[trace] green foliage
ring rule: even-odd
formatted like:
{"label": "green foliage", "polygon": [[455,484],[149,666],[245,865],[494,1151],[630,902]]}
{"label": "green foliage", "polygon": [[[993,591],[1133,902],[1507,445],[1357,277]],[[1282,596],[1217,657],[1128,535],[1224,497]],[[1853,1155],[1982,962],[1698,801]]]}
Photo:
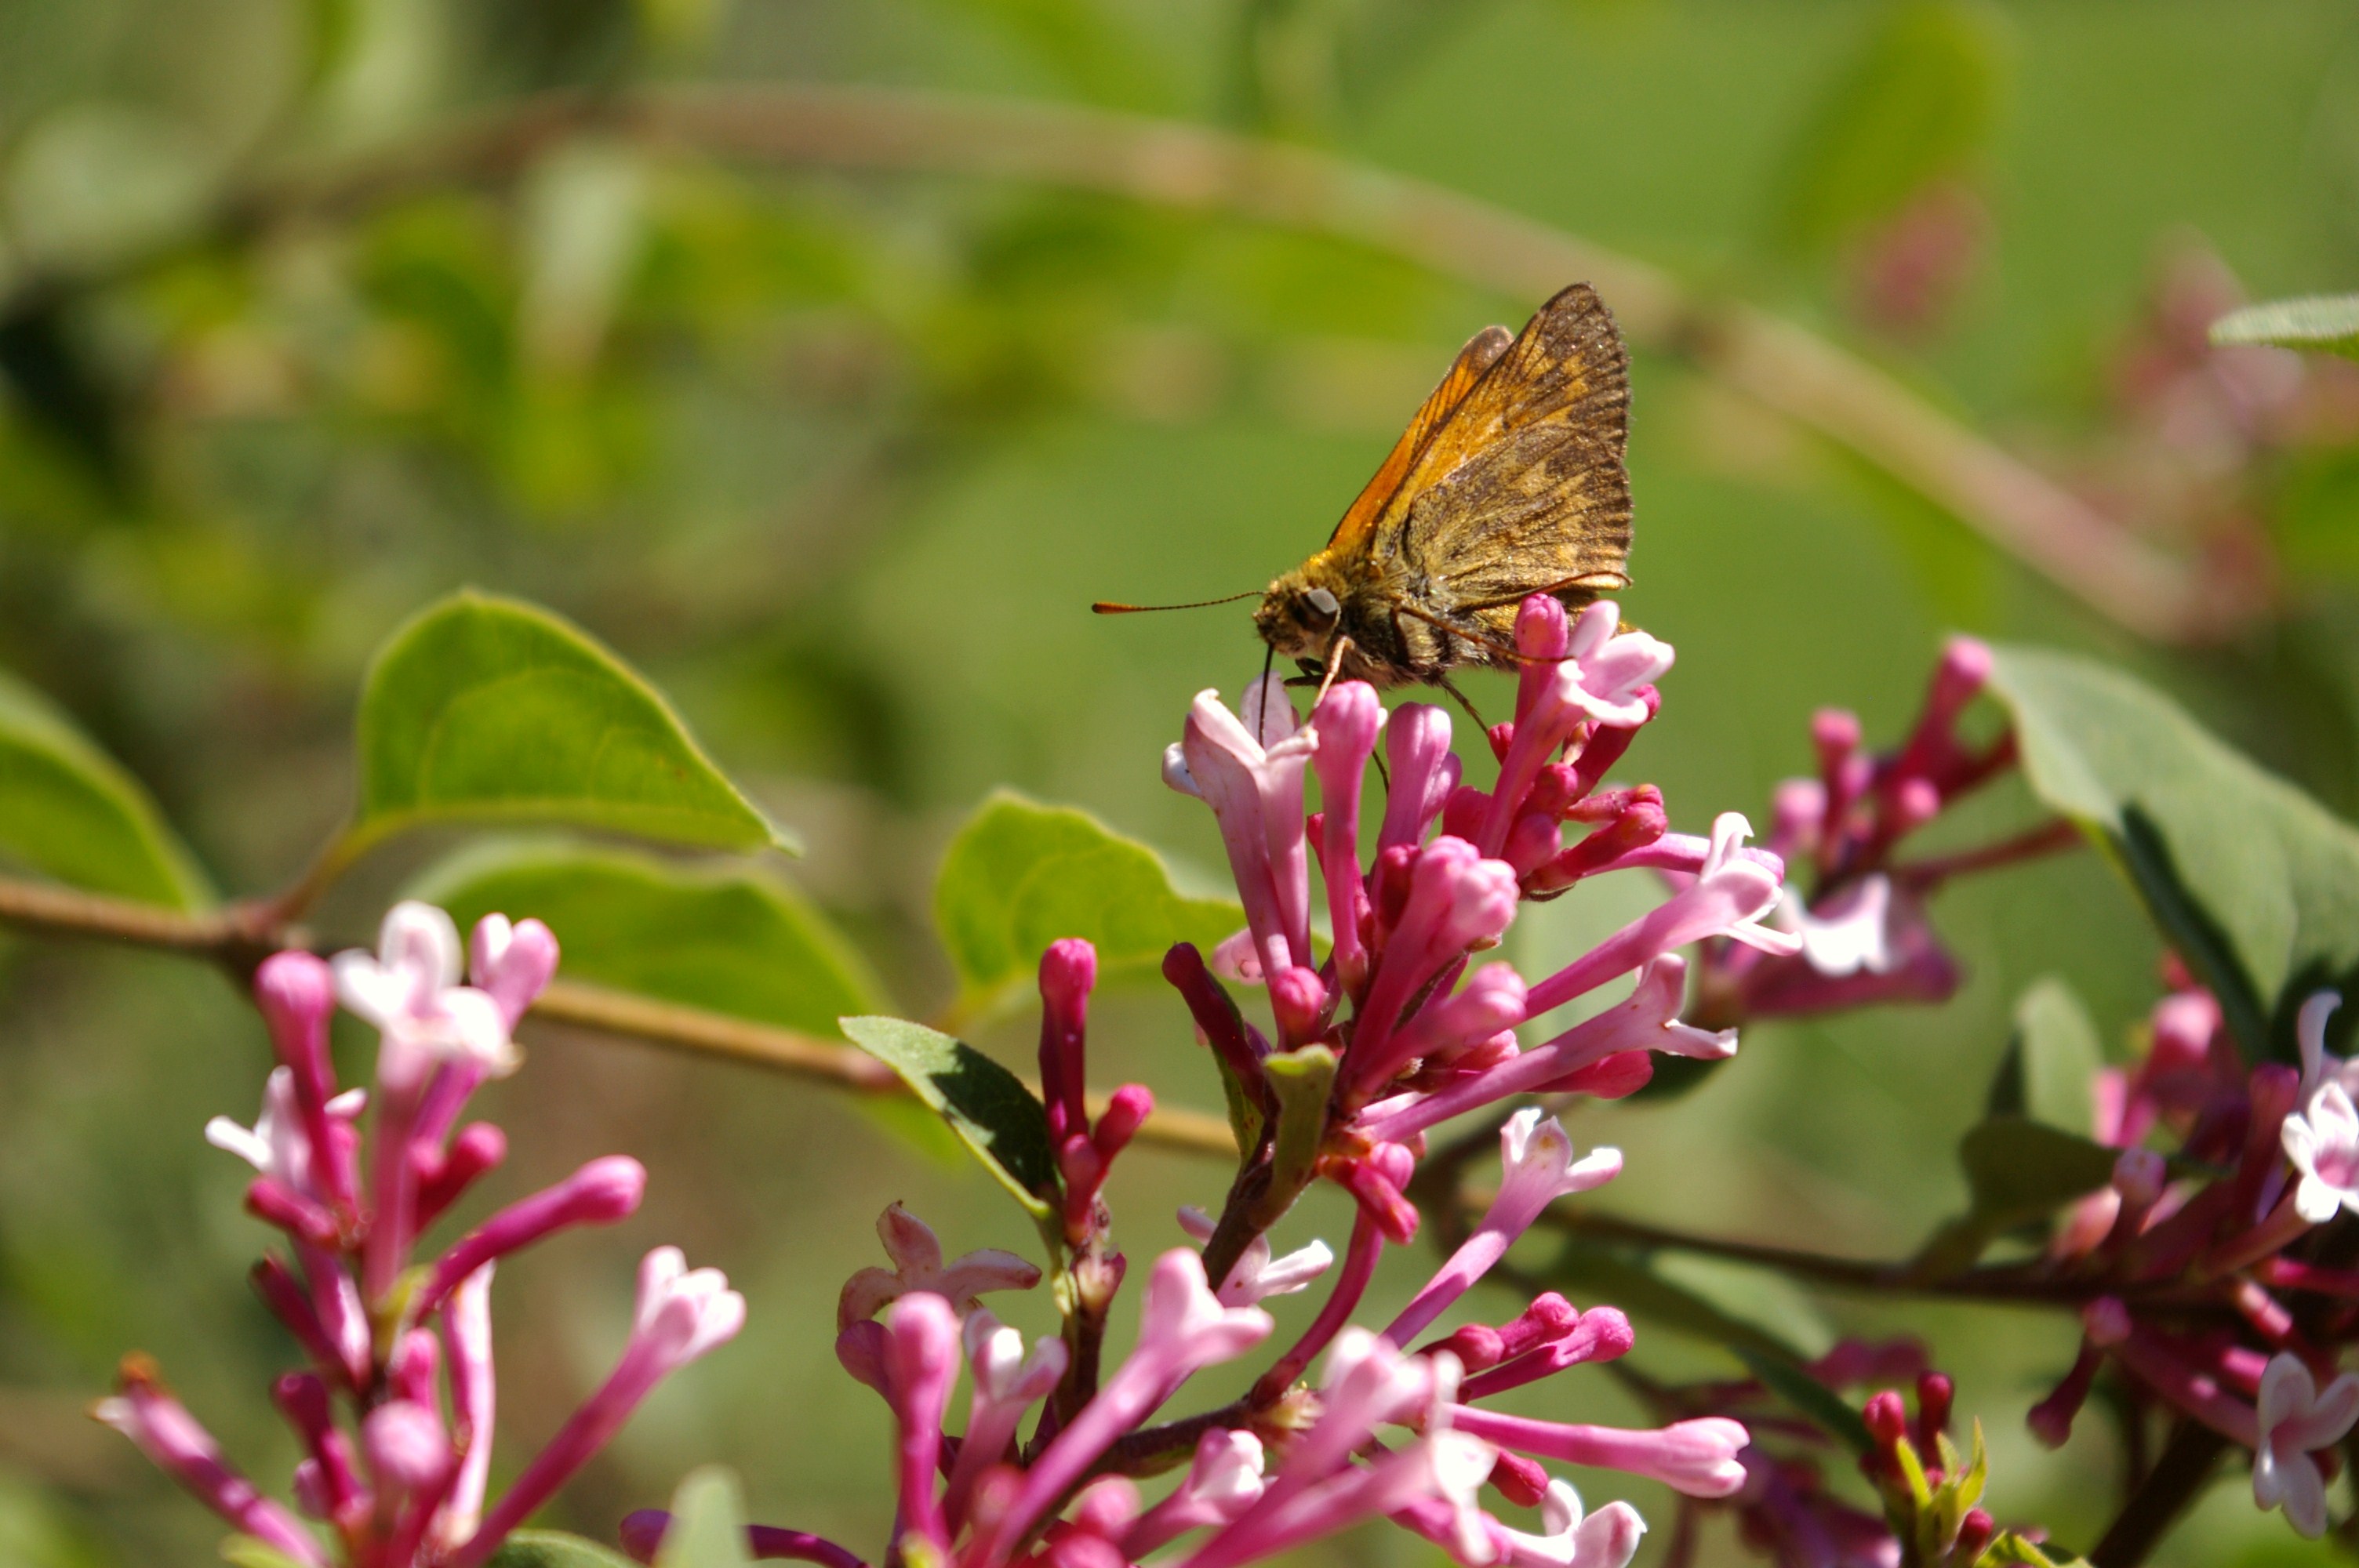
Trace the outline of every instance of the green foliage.
{"label": "green foliage", "polygon": [[2303,998],[2321,986],[2347,987],[2359,979],[2359,834],[2299,792],[2223,745],[2164,696],[2119,672],[2067,655],[2010,647],[1999,650],[1991,687],[2014,716],[2027,781],[2041,801],[2081,824],[2132,884],[2166,937],[2219,998],[2230,1027],[2253,1057],[2294,1058],[2293,1022]]}
{"label": "green foliage", "polygon": [[487,912],[540,918],[560,935],[566,977],[823,1036],[832,1035],[838,1017],[883,1006],[882,992],[855,950],[794,887],[751,866],[679,865],[632,851],[560,840],[497,840],[463,851],[428,873],[412,892],[450,911],[464,931]]}
{"label": "green foliage", "polygon": [[2014,1113],[1992,1116],[1968,1131],[1961,1141],[1958,1155],[1971,1193],[1968,1213],[1940,1227],[1915,1260],[1917,1272],[1936,1279],[1971,1266],[1996,1238],[2017,1226],[2044,1217],[2064,1204],[2108,1184],[2119,1152],[2084,1137]]}
{"label": "green foliage", "polygon": [[928,1106],[933,1108],[993,1174],[1043,1227],[1052,1224],[1061,1193],[1044,1108],[1026,1084],[990,1058],[949,1035],[904,1020],[874,1016],[842,1018],[842,1030],[860,1047],[892,1067]]}
{"label": "green foliage", "polygon": [[2297,297],[2247,306],[2217,319],[2209,330],[2212,342],[2219,346],[2259,344],[2359,358],[2359,294]]}
{"label": "green foliage", "polygon": [[745,1514],[738,1482],[733,1473],[719,1467],[706,1467],[693,1472],[682,1480],[672,1500],[672,1523],[666,1530],[654,1568],[745,1568],[751,1562],[746,1545]]}
{"label": "green foliage", "polygon": [[1102,974],[1158,963],[1170,946],[1187,940],[1207,949],[1244,925],[1243,907],[1226,899],[1184,896],[1164,861],[1147,846],[1118,835],[1082,810],[1046,806],[1005,790],[988,797],[951,842],[935,882],[934,910],[937,927],[959,979],[962,1014],[984,1016],[1017,999],[1033,981],[1040,957],[1053,940],[1085,937],[1096,946]]}
{"label": "green foliage", "polygon": [[555,615],[521,602],[465,591],[430,607],[401,629],[381,650],[368,676],[357,721],[362,796],[355,832],[364,842],[419,823],[455,820],[539,820],[617,831],[690,846],[739,849],[791,846],[704,756],[661,697],[611,653]]}
{"label": "green foliage", "polygon": [[258,1539],[243,1535],[234,1535],[223,1541],[220,1553],[222,1560],[236,1568],[304,1568],[298,1561]]}
{"label": "green foliage", "polygon": [[201,908],[212,900],[203,878],[139,784],[76,730],[64,715],[31,689],[0,674],[0,853],[77,888],[185,910]]}
{"label": "green foliage", "polygon": [[1799,252],[1819,249],[1837,242],[1859,226],[1888,216],[1930,183],[1961,172],[1986,147],[1997,121],[2011,58],[2003,17],[1975,0],[1909,0],[1888,8],[1859,52],[1820,97],[1790,149],[1772,220],[1779,243]]}
{"label": "green foliage", "polygon": [[2017,1002],[2013,1033],[1992,1086],[1987,1108],[1992,1117],[2014,1113],[2070,1132],[2090,1130],[2093,1117],[2092,1081],[2104,1063],[2099,1035],[2082,1001],[2067,982],[2051,975],[2035,982]]}
{"label": "green foliage", "polygon": [[584,1538],[561,1531],[544,1530],[525,1530],[510,1534],[490,1559],[488,1568],[634,1568],[631,1560],[612,1549]]}

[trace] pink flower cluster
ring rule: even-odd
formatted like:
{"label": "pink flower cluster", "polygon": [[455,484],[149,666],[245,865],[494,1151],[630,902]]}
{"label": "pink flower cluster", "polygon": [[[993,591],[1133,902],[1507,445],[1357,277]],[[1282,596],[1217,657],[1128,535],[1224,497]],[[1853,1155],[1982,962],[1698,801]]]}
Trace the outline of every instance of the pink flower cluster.
{"label": "pink flower cluster", "polygon": [[[1524,664],[1514,719],[1487,736],[1500,768],[1491,791],[1465,784],[1443,709],[1414,703],[1386,712],[1365,684],[1335,685],[1303,723],[1274,679],[1250,687],[1237,712],[1201,694],[1165,762],[1166,780],[1214,810],[1248,925],[1209,962],[1184,944],[1164,964],[1234,1089],[1245,1164],[1220,1215],[1187,1211],[1181,1224],[1203,1247],[1165,1250],[1148,1270],[1137,1342],[1102,1374],[1103,1305],[1124,1274],[1103,1195],[1105,1172],[1146,1109],[1143,1089],[1121,1089],[1092,1126],[1080,1097],[1092,953],[1082,942],[1056,943],[1043,960],[1040,1074],[1063,1186],[1052,1261],[1066,1333],[1026,1347],[975,1297],[1035,1283],[1040,1271],[1008,1255],[973,1253],[947,1263],[933,1234],[895,1208],[879,1227],[895,1267],[855,1275],[840,1302],[838,1358],[893,1409],[901,1504],[880,1561],[969,1568],[1119,1568],[1170,1548],[1178,1568],[1239,1568],[1370,1519],[1390,1519],[1471,1565],[1622,1568],[1645,1527],[1626,1503],[1589,1510],[1548,1462],[1618,1469],[1701,1498],[1728,1497],[1746,1482],[1745,1424],[1715,1414],[1632,1431],[1506,1414],[1485,1405],[1495,1395],[1625,1353],[1634,1336],[1622,1313],[1544,1293],[1507,1317],[1426,1337],[1557,1199],[1591,1191],[1619,1173],[1618,1151],[1578,1152],[1557,1119],[1527,1107],[1500,1128],[1501,1180],[1485,1213],[1402,1311],[1380,1329],[1353,1323],[1385,1246],[1408,1243],[1422,1223],[1409,1191],[1429,1128],[1527,1093],[1624,1096],[1647,1081],[1653,1052],[1724,1058],[1737,1040],[1680,1022],[1688,944],[1722,938],[1790,956],[1802,939],[1761,925],[1780,901],[1779,860],[1742,846],[1747,825],[1731,814],[1707,838],[1671,833],[1659,791],[1604,782],[1660,703],[1654,687],[1672,651],[1596,603],[1573,619],[1544,596],[1523,605],[1516,630]],[[1475,956],[1497,946],[1525,900],[1554,897],[1586,878],[1629,870],[1669,874],[1665,901],[1575,961],[1536,980]],[[1256,1353],[1275,1327],[1257,1302],[1332,1275],[1325,1302],[1306,1331],[1208,1413],[1157,1423],[1157,1413],[1193,1379]],[[1266,1234],[1311,1180],[1347,1191],[1357,1216],[1339,1264],[1323,1242],[1276,1257]],[[1625,976],[1631,995],[1526,1047],[1516,1031]],[[794,1531],[758,1529],[754,1550],[851,1568],[860,1554]],[[1267,1025],[1250,1022],[1217,973],[1266,988]],[[648,1556],[667,1520],[636,1515],[625,1541]],[[970,1388],[963,1432],[947,1430],[962,1363]],[[1380,749],[1386,764],[1381,817],[1363,794]],[[1181,1466],[1178,1485],[1150,1503],[1138,1480]],[[1539,1510],[1529,1530],[1495,1515],[1505,1505]]]}
{"label": "pink flower cluster", "polygon": [[1949,879],[2077,846],[2078,830],[2060,819],[1973,849],[1903,861],[1896,859],[1902,841],[2016,762],[2012,731],[1977,745],[1960,735],[1959,719],[1988,679],[1994,658],[1986,644],[1962,637],[1951,640],[1936,667],[1917,722],[1897,750],[1879,755],[1864,751],[1862,722],[1848,710],[1823,708],[1814,718],[1810,734],[1820,764],[1817,777],[1788,780],[1776,793],[1767,848],[1806,876],[1808,897],[1790,884],[1772,924],[1799,935],[1799,951],[1783,956],[1725,942],[1708,945],[1699,970],[1695,1015],[1716,1025],[1883,1003],[1945,1001],[1963,978],[1928,919],[1927,901]]}
{"label": "pink flower cluster", "polygon": [[[2080,1201],[2053,1236],[2043,1270],[2083,1282],[2082,1345],[2073,1368],[2027,1417],[2032,1432],[2051,1446],[2063,1444],[2100,1371],[2110,1363],[2136,1403],[2189,1417],[2253,1452],[2252,1492],[2259,1508],[2282,1508],[2298,1531],[2315,1538],[2328,1524],[2324,1485],[2338,1447],[2359,1422],[2359,1376],[2337,1370],[2343,1348],[2359,1337],[2359,1274],[2332,1251],[2321,1262],[2321,1227],[2359,1205],[2359,1117],[2352,1103],[2359,1065],[2326,1053],[2325,1029],[2341,999],[2328,990],[2312,995],[2298,1016],[2301,1064],[2245,1067],[2212,994],[2188,982],[2154,1008],[2146,1053],[2131,1068],[2104,1068],[2095,1082],[2095,1140],[2121,1151],[2109,1185]],[[2147,1145],[2163,1136],[2177,1141],[2175,1162]]]}
{"label": "pink flower cluster", "polygon": [[[506,1141],[495,1126],[458,1120],[476,1087],[517,1065],[510,1033],[554,973],[559,947],[545,925],[487,915],[475,928],[462,975],[459,933],[443,911],[408,902],[387,914],[376,953],[343,952],[330,964],[299,950],[277,953],[259,966],[254,987],[277,1059],[253,1128],[216,1117],[206,1137],[255,1167],[245,1206],[286,1234],[288,1255],[266,1254],[253,1272],[255,1288],[310,1363],[278,1379],[272,1396],[301,1445],[292,1509],[260,1494],[140,1357],[125,1358],[118,1392],[93,1410],[236,1529],[306,1568],[475,1568],[617,1431],[659,1380],[737,1333],[745,1304],[716,1270],[689,1271],[677,1249],[657,1248],[642,1262],[632,1333],[615,1369],[495,1500],[487,1500],[495,1403],[489,1290],[500,1259],[571,1226],[615,1223],[637,1209],[646,1173],[627,1156],[596,1159],[557,1185],[502,1209],[440,1253],[419,1254],[421,1238],[463,1193],[504,1159]],[[381,1032],[374,1086],[341,1091],[329,1053],[328,1024],[338,1000]]]}

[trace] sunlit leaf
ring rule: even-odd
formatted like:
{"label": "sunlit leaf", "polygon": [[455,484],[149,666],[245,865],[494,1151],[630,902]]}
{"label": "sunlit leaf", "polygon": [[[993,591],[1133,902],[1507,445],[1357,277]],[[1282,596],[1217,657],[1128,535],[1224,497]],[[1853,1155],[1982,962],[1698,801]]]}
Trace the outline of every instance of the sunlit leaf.
{"label": "sunlit leaf", "polygon": [[613,1549],[579,1536],[557,1530],[529,1530],[511,1533],[489,1560],[488,1568],[636,1568],[631,1560]]}
{"label": "sunlit leaf", "polygon": [[739,1486],[734,1474],[718,1467],[706,1467],[690,1473],[680,1484],[673,1498],[671,1520],[658,1552],[655,1568],[745,1568],[750,1563],[746,1541],[745,1515]]}
{"label": "sunlit leaf", "polygon": [[1773,222],[1780,241],[1798,249],[1813,249],[1839,240],[1858,225],[1888,216],[1926,186],[1961,171],[1988,143],[1996,124],[2010,59],[2004,17],[1974,0],[1913,0],[1885,12],[1861,50],[1820,97],[1791,147]]}
{"label": "sunlit leaf", "polygon": [[38,693],[5,676],[0,676],[0,859],[11,860],[77,888],[180,909],[198,909],[212,900],[205,881],[138,783],[77,730],[63,715]]}
{"label": "sunlit leaf", "polygon": [[2359,294],[2297,297],[2246,306],[2213,322],[2209,335],[2214,346],[2267,345],[2359,358]]}
{"label": "sunlit leaf", "polygon": [[[2221,1001],[2230,1027],[2252,1055],[2294,1058],[2293,1022],[2303,998],[2321,987],[2347,987],[2359,979],[2359,834],[2299,791],[2225,746],[2161,694],[2116,671],[2066,655],[2021,648],[1998,649],[1991,687],[2014,716],[2027,781],[2038,798],[2080,824],[2130,881],[2164,935]],[[2340,1037],[2350,1028],[2348,1008],[2336,1022]]]}
{"label": "sunlit leaf", "polygon": [[870,1016],[840,1020],[844,1035],[894,1069],[928,1106],[940,1114],[985,1166],[1038,1220],[1045,1223],[1054,1212],[1061,1187],[1050,1146],[1045,1108],[1024,1083],[987,1056],[951,1036],[906,1020]]}
{"label": "sunlit leaf", "polygon": [[831,1038],[838,1017],[885,1006],[880,988],[850,945],[792,885],[753,866],[686,865],[625,849],[555,839],[508,839],[473,847],[435,868],[413,889],[415,895],[448,909],[464,930],[485,913],[539,918],[560,936],[564,976]]}
{"label": "sunlit leaf", "polygon": [[1170,871],[1153,850],[1114,831],[1082,811],[1044,806],[1003,791],[987,799],[951,842],[937,879],[933,899],[937,926],[960,980],[962,1010],[971,1016],[989,1012],[1031,986],[1041,956],[1053,940],[1085,937],[1096,946],[1102,972],[1158,963],[1173,944],[1188,940],[1208,949],[1244,925],[1242,906],[1223,898],[1184,896],[1174,885]]}
{"label": "sunlit leaf", "polygon": [[362,800],[356,831],[364,841],[420,822],[475,819],[547,821],[616,831],[687,845],[749,850],[789,842],[719,773],[654,688],[580,630],[536,607],[468,591],[443,600],[408,623],[381,649],[365,684],[358,723]]}

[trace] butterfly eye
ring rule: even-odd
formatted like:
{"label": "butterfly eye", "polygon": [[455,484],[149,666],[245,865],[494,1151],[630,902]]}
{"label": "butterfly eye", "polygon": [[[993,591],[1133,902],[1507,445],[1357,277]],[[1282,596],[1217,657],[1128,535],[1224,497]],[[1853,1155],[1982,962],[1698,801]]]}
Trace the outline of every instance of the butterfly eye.
{"label": "butterfly eye", "polygon": [[1340,614],[1340,604],[1334,594],[1324,587],[1313,587],[1306,595],[1307,601],[1311,609],[1322,621],[1332,622]]}

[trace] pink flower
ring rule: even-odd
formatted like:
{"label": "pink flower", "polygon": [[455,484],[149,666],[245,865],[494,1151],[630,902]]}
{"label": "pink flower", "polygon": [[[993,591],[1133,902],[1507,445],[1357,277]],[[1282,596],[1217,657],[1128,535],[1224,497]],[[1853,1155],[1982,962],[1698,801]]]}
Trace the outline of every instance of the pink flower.
{"label": "pink flower", "polygon": [[1626,1503],[1614,1502],[1592,1515],[1585,1515],[1581,1498],[1570,1482],[1559,1478],[1550,1480],[1540,1505],[1543,1529],[1538,1535],[1502,1528],[1509,1551],[1506,1561],[1514,1568],[1625,1568],[1636,1552],[1646,1527],[1642,1519]]}
{"label": "pink flower", "polygon": [[559,946],[548,926],[535,918],[512,924],[506,915],[495,913],[482,917],[471,936],[469,974],[474,987],[492,998],[507,1027],[512,1031],[550,981],[559,962]]}
{"label": "pink flower", "polygon": [[497,1212],[451,1248],[433,1267],[408,1303],[408,1315],[413,1322],[427,1318],[461,1282],[493,1262],[563,1229],[576,1226],[614,1224],[636,1213],[645,1191],[646,1172],[636,1160],[616,1154],[594,1160],[560,1183]]}
{"label": "pink flower", "polygon": [[1618,1469],[1657,1480],[1690,1496],[1712,1498],[1730,1496],[1743,1487],[1746,1472],[1737,1457],[1751,1439],[1739,1422],[1715,1416],[1679,1422],[1657,1430],[1633,1430],[1552,1422],[1457,1405],[1450,1411],[1451,1425],[1507,1448],[1565,1463]]}
{"label": "pink flower", "polygon": [[1505,1256],[1507,1249],[1556,1198],[1593,1190],[1620,1173],[1622,1159],[1619,1150],[1602,1147],[1575,1162],[1571,1141],[1556,1118],[1543,1119],[1538,1108],[1527,1108],[1510,1118],[1501,1130],[1503,1176],[1500,1189],[1481,1224],[1385,1332],[1394,1343],[1406,1343],[1426,1328]]}
{"label": "pink flower", "polygon": [[[1319,1238],[1282,1257],[1275,1257],[1267,1236],[1256,1236],[1247,1246],[1216,1294],[1222,1304],[1232,1307],[1249,1306],[1274,1295],[1297,1293],[1305,1289],[1333,1263],[1332,1250]],[[1178,1211],[1180,1227],[1200,1244],[1210,1241],[1216,1225],[1212,1216],[1192,1206]]]}
{"label": "pink flower", "polygon": [[1069,1351],[1062,1339],[1043,1336],[1027,1356],[1020,1333],[1001,1324],[987,1309],[977,1306],[968,1314],[961,1332],[973,1379],[969,1419],[945,1489],[944,1516],[953,1531],[963,1522],[973,1489],[986,1469],[1003,1459],[1026,1411],[1057,1388],[1069,1365]]}
{"label": "pink flower", "polygon": [[489,993],[460,984],[462,950],[455,925],[445,912],[414,900],[396,904],[386,915],[375,954],[355,949],[338,954],[332,961],[338,994],[346,1008],[385,1032],[378,1075],[385,1084],[417,1085],[432,1063],[445,1060],[467,1063],[490,1076],[512,1072],[518,1062],[501,1005]]}
{"label": "pink flower", "polygon": [[2282,1352],[2270,1358],[2261,1379],[2256,1407],[2260,1438],[2255,1453],[2252,1489],[2256,1506],[2265,1510],[2283,1506],[2288,1522],[2303,1536],[2316,1540],[2325,1532],[2327,1519],[2323,1476],[2312,1454],[2336,1446],[2359,1421],[2359,1376],[2343,1373],[2321,1391],[2309,1369],[2297,1356]]}
{"label": "pink flower", "polygon": [[974,1309],[981,1294],[1002,1290],[1029,1290],[1041,1279],[1038,1268],[1013,1253],[985,1249],[964,1254],[945,1265],[938,1235],[897,1202],[887,1206],[877,1222],[877,1231],[894,1269],[865,1268],[852,1275],[840,1292],[837,1316],[839,1330],[874,1316],[892,1301],[916,1291],[943,1296],[961,1315]]}
{"label": "pink flower", "polygon": [[234,1527],[311,1568],[325,1568],[327,1560],[314,1538],[283,1508],[260,1495],[250,1482],[230,1468],[212,1437],[162,1385],[152,1365],[141,1357],[128,1357],[120,1369],[118,1393],[92,1406],[92,1417],[127,1435],[149,1459]]}
{"label": "pink flower", "polygon": [[1191,707],[1182,739],[1166,752],[1164,777],[1172,788],[1203,798],[1218,820],[1263,973],[1276,974],[1310,957],[1307,853],[1303,806],[1305,769],[1318,744],[1317,731],[1300,729],[1282,684],[1273,676],[1248,685],[1243,701],[1245,722],[1223,707],[1213,690],[1200,692]]}
{"label": "pink flower", "polygon": [[203,1129],[206,1142],[245,1160],[262,1175],[308,1196],[315,1191],[311,1176],[311,1145],[295,1100],[295,1074],[285,1065],[274,1068],[266,1078],[262,1108],[251,1130],[223,1116],[212,1117]]}
{"label": "pink flower", "polygon": [[2293,1202],[2301,1217],[2314,1225],[2326,1223],[2346,1207],[2359,1208],[2359,1114],[2341,1082],[2328,1081],[2312,1095],[2306,1112],[2287,1116],[2279,1131],[2285,1153],[2300,1176]]}
{"label": "pink flower", "polygon": [[1141,1559],[1190,1530],[1231,1522],[1259,1499],[1264,1490],[1265,1452],[1261,1441],[1249,1432],[1215,1429],[1201,1437],[1187,1477],[1171,1495],[1134,1522],[1118,1541],[1123,1555],[1133,1562]]}

